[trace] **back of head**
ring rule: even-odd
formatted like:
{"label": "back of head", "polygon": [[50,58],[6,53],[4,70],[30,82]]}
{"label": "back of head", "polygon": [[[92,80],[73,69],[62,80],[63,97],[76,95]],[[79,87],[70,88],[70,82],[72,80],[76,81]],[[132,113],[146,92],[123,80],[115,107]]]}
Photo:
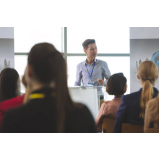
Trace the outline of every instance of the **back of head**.
{"label": "back of head", "polygon": [[158,75],[158,68],[156,64],[154,62],[150,61],[145,61],[141,63],[138,69],[138,72],[137,73],[141,80],[142,80],[143,84],[143,88],[142,90],[140,103],[141,109],[142,110],[140,116],[142,118],[144,118],[145,108],[147,104],[148,101],[153,98],[153,89],[152,85],[156,84],[155,83],[155,81]]}
{"label": "back of head", "polygon": [[94,39],[87,39],[82,43],[83,49],[87,49],[89,44],[96,43]]}
{"label": "back of head", "polygon": [[20,95],[20,84],[19,75],[17,71],[15,69],[11,68],[7,68],[3,70],[2,71],[0,75],[0,101],[3,101],[8,99],[13,98],[19,95]]}
{"label": "back of head", "polygon": [[[61,53],[55,49],[55,48],[52,44],[46,43],[41,43],[37,44],[32,47],[30,52],[28,56],[28,63],[31,67],[33,71],[34,75],[34,78],[40,83],[44,84],[48,84],[52,82],[56,83],[55,84],[56,97],[56,101],[57,105],[56,105],[58,112],[58,131],[56,132],[61,132],[63,131],[63,127],[65,116],[65,111],[67,106],[73,106],[72,103],[72,101],[69,95],[67,84],[67,80],[66,65],[65,61]],[[63,96],[63,101],[62,99]]]}
{"label": "back of head", "polygon": [[117,73],[112,75],[111,75],[108,80],[106,86],[106,92],[110,95],[114,95],[118,96],[123,95],[126,91],[126,84],[127,80],[125,76],[124,77],[123,73]]}

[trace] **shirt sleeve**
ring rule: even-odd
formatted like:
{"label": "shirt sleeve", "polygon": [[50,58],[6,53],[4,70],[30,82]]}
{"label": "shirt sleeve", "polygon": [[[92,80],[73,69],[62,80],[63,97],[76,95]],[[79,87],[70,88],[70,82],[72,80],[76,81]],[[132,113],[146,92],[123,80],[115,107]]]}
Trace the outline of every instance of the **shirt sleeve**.
{"label": "shirt sleeve", "polygon": [[82,75],[82,71],[80,69],[79,65],[77,65],[76,79],[74,86],[80,86],[81,84]]}
{"label": "shirt sleeve", "polygon": [[120,105],[116,114],[116,119],[113,131],[113,133],[121,133],[122,123],[124,123],[124,122],[126,115],[126,105],[124,101],[124,97],[122,95],[122,101]]}
{"label": "shirt sleeve", "polygon": [[111,75],[110,70],[109,70],[107,62],[104,62],[103,67],[103,74],[106,80],[104,82],[104,86],[106,86],[107,80]]}

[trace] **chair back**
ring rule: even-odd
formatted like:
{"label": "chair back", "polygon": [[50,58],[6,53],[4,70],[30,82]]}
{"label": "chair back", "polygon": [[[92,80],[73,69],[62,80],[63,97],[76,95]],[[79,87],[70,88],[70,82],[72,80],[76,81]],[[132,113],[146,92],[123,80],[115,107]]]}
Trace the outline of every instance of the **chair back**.
{"label": "chair back", "polygon": [[114,118],[104,118],[103,120],[102,129],[103,133],[113,133],[113,131],[115,120]]}
{"label": "chair back", "polygon": [[158,129],[152,128],[147,128],[146,130],[145,128],[145,133],[159,133],[159,127]]}
{"label": "chair back", "polygon": [[122,133],[144,133],[144,125],[136,124],[122,123]]}

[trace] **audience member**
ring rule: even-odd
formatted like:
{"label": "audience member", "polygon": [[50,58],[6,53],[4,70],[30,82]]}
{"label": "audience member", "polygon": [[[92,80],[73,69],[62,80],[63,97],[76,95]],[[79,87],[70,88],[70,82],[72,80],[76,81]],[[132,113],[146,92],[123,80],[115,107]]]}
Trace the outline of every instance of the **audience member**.
{"label": "audience member", "polygon": [[0,75],[0,102],[13,98],[20,95],[20,81],[18,72],[15,69],[11,68],[6,68],[3,70],[2,71]]}
{"label": "audience member", "polygon": [[103,120],[105,117],[116,118],[116,113],[121,102],[121,96],[125,93],[127,88],[127,83],[126,85],[127,80],[123,73],[116,73],[109,77],[109,78],[106,85],[106,92],[110,95],[114,95],[114,99],[110,101],[107,101],[101,105],[100,111],[98,116],[96,120],[97,131],[102,132],[102,126]]}
{"label": "audience member", "polygon": [[30,100],[26,104],[21,107],[15,108],[6,112],[3,119],[2,124],[2,132],[28,133],[57,132],[96,132],[95,122],[90,112],[87,107],[79,103],[74,103],[71,99],[68,89],[67,84],[66,63],[60,52],[58,52],[52,44],[46,43],[40,43],[32,47],[30,52],[28,56],[28,62],[26,70],[26,80],[31,89]]}
{"label": "audience member", "polygon": [[155,85],[155,81],[158,77],[158,69],[155,63],[151,61],[145,61],[141,63],[138,69],[137,76],[137,77],[139,80],[139,82],[142,87],[139,91],[126,95],[122,96],[122,101],[119,107],[116,115],[116,119],[114,127],[114,132],[121,132],[121,129],[122,123],[141,124],[144,124],[144,120],[145,108],[149,100],[157,96],[159,91],[155,88],[153,86]]}
{"label": "audience member", "polygon": [[[2,118],[4,114],[4,112],[5,112],[10,109],[20,106],[26,102],[27,101],[25,97],[29,97],[27,96],[28,94],[28,88],[26,92],[26,93],[22,95],[12,98],[8,100],[6,100],[0,103],[0,133],[1,131],[1,124]],[[26,88],[27,85],[25,79],[25,75],[23,75],[22,80],[22,82]]]}
{"label": "audience member", "polygon": [[158,129],[159,127],[159,93],[158,96],[155,98],[151,100],[147,103],[145,114],[144,128],[144,132],[149,128],[153,128]]}

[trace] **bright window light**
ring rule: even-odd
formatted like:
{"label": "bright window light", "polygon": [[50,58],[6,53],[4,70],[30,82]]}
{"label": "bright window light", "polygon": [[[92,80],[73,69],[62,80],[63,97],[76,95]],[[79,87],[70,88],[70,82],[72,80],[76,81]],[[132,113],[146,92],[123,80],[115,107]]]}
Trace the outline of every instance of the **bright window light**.
{"label": "bright window light", "polygon": [[87,39],[95,39],[96,41],[97,46],[98,50],[98,53],[128,53],[130,52],[129,47],[129,27],[86,27],[67,27],[67,52],[70,53],[84,53],[82,46],[83,41]]}
{"label": "bright window light", "polygon": [[29,52],[32,46],[36,44],[37,43],[45,42],[52,43],[60,52],[61,50],[61,27],[14,27],[14,33],[15,49],[15,53],[18,52],[22,53]]}

